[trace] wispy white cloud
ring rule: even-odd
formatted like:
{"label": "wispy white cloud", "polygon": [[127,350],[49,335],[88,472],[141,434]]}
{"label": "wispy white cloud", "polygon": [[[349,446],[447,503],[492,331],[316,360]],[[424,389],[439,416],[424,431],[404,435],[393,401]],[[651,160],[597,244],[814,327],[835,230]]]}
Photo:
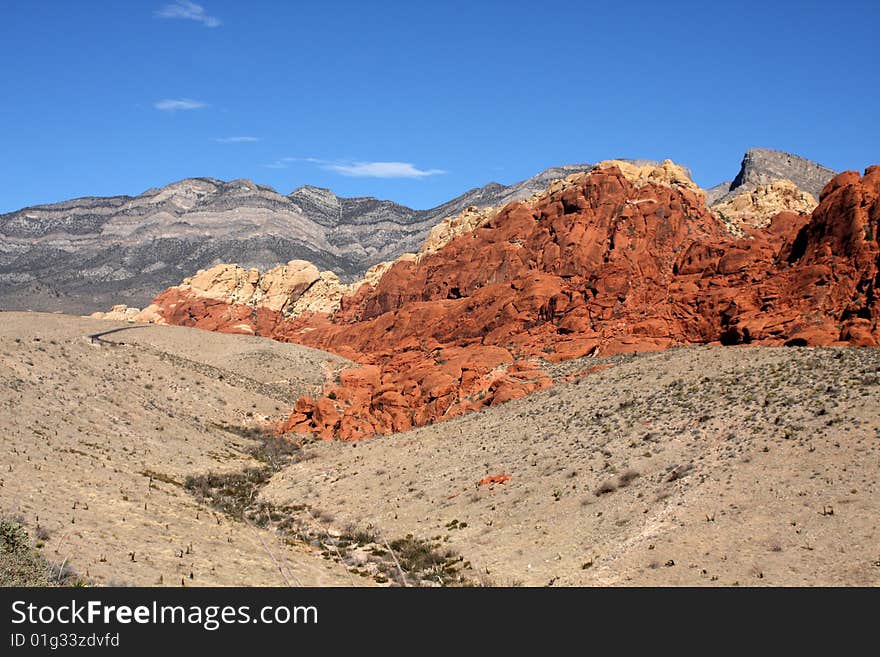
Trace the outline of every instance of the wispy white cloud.
{"label": "wispy white cloud", "polygon": [[251,143],[260,141],[260,137],[248,136],[231,136],[233,137],[215,138],[213,141],[220,143]]}
{"label": "wispy white cloud", "polygon": [[419,178],[448,173],[443,169],[420,169],[411,163],[403,162],[373,162],[338,160],[327,160],[311,157],[284,157],[264,166],[268,168],[279,169],[288,168],[292,162],[304,162],[318,166],[323,169],[351,177],[392,178]]}
{"label": "wispy white cloud", "polygon": [[168,19],[178,19],[191,20],[202,23],[205,27],[218,27],[221,23],[220,19],[206,14],[205,10],[202,6],[188,0],[176,0],[171,4],[166,5],[155,12],[156,17]]}
{"label": "wispy white cloud", "polygon": [[447,173],[441,169],[420,169],[411,163],[405,162],[393,162],[375,161],[371,162],[357,161],[325,161],[312,158],[306,160],[315,163],[327,170],[351,177],[394,178],[420,178]]}
{"label": "wispy white cloud", "polygon": [[192,110],[199,109],[206,107],[206,104],[200,101],[184,98],[179,99],[164,99],[157,101],[153,104],[153,108],[163,111]]}

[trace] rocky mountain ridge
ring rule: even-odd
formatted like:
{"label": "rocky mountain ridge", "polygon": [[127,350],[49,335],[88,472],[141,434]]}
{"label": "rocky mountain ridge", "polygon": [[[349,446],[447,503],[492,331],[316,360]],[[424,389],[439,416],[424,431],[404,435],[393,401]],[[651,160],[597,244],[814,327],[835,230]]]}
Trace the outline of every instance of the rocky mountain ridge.
{"label": "rocky mountain ridge", "polygon": [[[437,245],[463,229],[474,227],[509,202],[526,200],[545,189],[549,183],[589,169],[587,164],[554,167],[510,187],[495,183],[473,189],[431,210],[414,210],[393,202],[368,197],[342,198],[327,189],[304,185],[285,196],[266,186],[242,179],[225,182],[209,178],[188,179],[132,197],[83,198],[50,205],[36,206],[0,216],[0,308],[87,313],[120,304],[141,307],[159,292],[200,270],[223,264],[266,271],[292,261],[309,261],[320,271],[331,272],[344,284],[356,280],[369,268],[423,248],[427,236]],[[764,193],[761,181],[777,184],[779,176],[791,178],[812,189],[828,170],[791,155],[757,150],[748,152],[735,190],[709,190],[706,199],[735,205],[723,207],[727,228],[740,235],[740,224],[765,225],[774,214],[782,210],[811,211],[816,200],[797,191]],[[644,160],[618,160],[623,166],[654,167],[657,163]],[[755,200],[741,201],[742,193],[755,194]]]}
{"label": "rocky mountain ridge", "polygon": [[87,313],[117,304],[145,305],[158,291],[201,269],[220,263],[236,263],[247,268],[268,269],[294,259],[308,260],[323,270],[333,271],[343,280],[354,278],[375,264],[418,249],[430,229],[442,219],[471,206],[486,207],[525,197],[545,187],[547,181],[569,171],[585,169],[586,164],[554,168],[511,186],[489,183],[430,210],[415,210],[393,202],[369,197],[343,198],[326,189],[304,185],[285,196],[271,188],[243,179],[226,182],[210,178],[186,179],[136,196],[88,197],[28,208],[0,216],[0,308]]}

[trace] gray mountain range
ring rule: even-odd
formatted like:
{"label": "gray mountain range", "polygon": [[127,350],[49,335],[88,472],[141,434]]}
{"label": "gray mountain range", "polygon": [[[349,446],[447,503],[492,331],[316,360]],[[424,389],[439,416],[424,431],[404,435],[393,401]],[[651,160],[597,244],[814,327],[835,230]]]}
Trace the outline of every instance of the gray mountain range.
{"label": "gray mountain range", "polygon": [[[161,290],[206,267],[226,261],[264,270],[293,259],[305,259],[339,274],[343,280],[353,279],[372,265],[418,249],[434,224],[471,206],[499,206],[543,190],[550,181],[590,167],[585,163],[550,168],[524,181],[508,186],[492,182],[429,210],[416,210],[393,202],[369,197],[343,198],[324,188],[304,186],[285,196],[269,187],[242,179],[226,182],[209,178],[190,178],[134,196],[88,197],[22,209],[0,216],[0,309],[54,311],[85,314],[121,303],[142,308]],[[830,179],[833,172],[796,156],[766,157],[758,149],[748,152],[736,180],[709,190],[719,199],[738,188],[766,178],[788,177],[812,192],[820,178]]]}
{"label": "gray mountain range", "polygon": [[351,280],[372,265],[418,249],[432,226],[470,206],[487,207],[526,197],[544,188],[549,181],[588,168],[588,164],[552,168],[524,181],[509,186],[493,183],[473,190],[430,210],[416,210],[393,202],[370,197],[344,198],[319,187],[303,186],[286,196],[269,187],[243,179],[226,182],[209,178],[190,178],[134,196],[88,197],[22,209],[0,216],[0,309],[89,313],[119,302],[139,307],[147,303],[161,290],[206,267],[226,261],[264,270],[293,259],[305,259]]}

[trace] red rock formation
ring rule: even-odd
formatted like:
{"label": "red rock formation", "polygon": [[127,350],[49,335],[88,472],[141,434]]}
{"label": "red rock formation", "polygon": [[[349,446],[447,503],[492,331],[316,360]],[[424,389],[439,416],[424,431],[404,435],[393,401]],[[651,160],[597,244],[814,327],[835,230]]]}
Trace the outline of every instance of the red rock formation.
{"label": "red rock formation", "polygon": [[772,261],[762,261],[763,269],[755,280],[750,294],[744,289],[722,318],[723,338],[728,343],[794,344],[809,345],[851,344],[861,346],[880,345],[880,309],[876,292],[880,288],[878,232],[880,221],[880,166],[868,168],[863,179],[855,172],[842,173],[829,182],[821,194],[820,203],[808,222],[794,236],[787,234]]}
{"label": "red rock formation", "polygon": [[617,168],[603,169],[533,205],[511,204],[482,226],[455,238],[435,254],[394,264],[374,287],[365,283],[333,316],[308,314],[289,322],[276,312],[190,297],[173,287],[154,301],[165,321],[222,331],[249,332],[331,350],[364,365],[347,373],[318,400],[301,398],[284,429],[298,432],[315,431],[319,436],[352,439],[419,426],[512,399],[550,385],[535,359],[562,360],[585,355],[654,350],[685,343],[878,345],[878,236],[880,229],[880,167],[871,167],[862,179],[855,171],[841,174],[828,184],[812,217],[782,212],[766,227],[737,240],[706,208],[702,195],[685,186],[650,183],[637,187]]}

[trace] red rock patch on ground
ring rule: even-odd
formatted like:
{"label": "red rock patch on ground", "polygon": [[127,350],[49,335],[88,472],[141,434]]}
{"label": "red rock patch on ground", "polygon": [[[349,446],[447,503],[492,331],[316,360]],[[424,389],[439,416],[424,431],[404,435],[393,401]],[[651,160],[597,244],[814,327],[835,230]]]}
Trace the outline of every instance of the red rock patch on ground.
{"label": "red rock patch on ground", "polygon": [[364,366],[348,372],[318,400],[302,398],[284,428],[292,432],[315,431],[319,436],[352,439],[407,429],[506,401],[551,384],[534,359],[562,360],[586,355],[655,350],[686,343],[878,345],[880,196],[880,167],[870,167],[863,178],[853,171],[840,174],[827,185],[812,216],[781,212],[765,229],[751,231],[747,238],[735,239],[706,208],[703,198],[686,187],[649,184],[637,188],[616,168],[595,171],[582,182],[531,206],[513,202],[482,226],[418,261],[399,261],[372,287],[366,284],[332,316],[312,315],[289,321],[276,312],[191,297],[172,287],[154,300],[167,322],[230,332],[246,332],[322,348],[356,360]]}
{"label": "red rock patch on ground", "polygon": [[507,474],[502,474],[498,475],[493,475],[487,476],[481,479],[478,483],[478,485],[483,486],[492,486],[496,484],[501,484],[505,483],[510,480],[511,476]]}

